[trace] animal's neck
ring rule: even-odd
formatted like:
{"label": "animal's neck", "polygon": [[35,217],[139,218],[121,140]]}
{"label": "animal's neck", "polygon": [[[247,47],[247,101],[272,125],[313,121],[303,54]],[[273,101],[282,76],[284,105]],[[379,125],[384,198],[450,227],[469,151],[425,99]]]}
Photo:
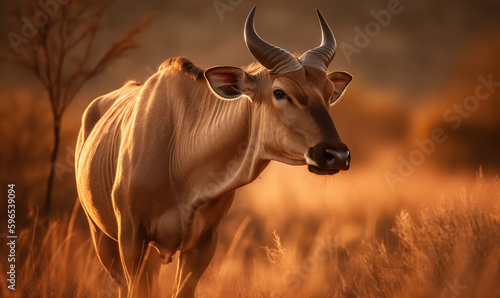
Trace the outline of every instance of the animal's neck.
{"label": "animal's neck", "polygon": [[260,131],[260,108],[244,97],[233,101],[225,101],[217,98],[211,94],[207,94],[207,96],[187,117],[194,116],[189,120],[190,124],[196,119],[195,124],[183,128],[189,132],[179,137],[183,141],[178,147],[177,156],[181,158],[175,162],[180,162],[180,168],[188,170],[179,177],[185,185],[189,185],[189,196],[196,201],[203,201],[220,196],[254,180],[266,166],[268,162],[261,159],[262,153],[262,139]]}

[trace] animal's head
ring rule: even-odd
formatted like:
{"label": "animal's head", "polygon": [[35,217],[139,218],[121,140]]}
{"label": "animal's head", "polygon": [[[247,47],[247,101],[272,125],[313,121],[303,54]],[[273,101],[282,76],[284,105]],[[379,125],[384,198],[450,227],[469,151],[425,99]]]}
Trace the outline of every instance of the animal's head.
{"label": "animal's head", "polygon": [[264,68],[259,71],[248,71],[235,67],[213,67],[205,70],[205,76],[213,92],[223,99],[236,99],[243,95],[251,99],[263,118],[264,140],[266,158],[290,164],[307,164],[310,171],[319,174],[334,174],[340,171],[349,169],[351,156],[347,146],[341,141],[328,110],[339,98],[353,77],[345,72],[333,72],[327,73],[327,69],[335,54],[336,44],[334,36],[326,21],[318,10],[323,37],[321,45],[306,52],[298,58],[285,50],[270,44],[260,38],[255,31],[253,22],[255,10],[255,6],[248,16],[245,26],[245,41],[251,53]]}

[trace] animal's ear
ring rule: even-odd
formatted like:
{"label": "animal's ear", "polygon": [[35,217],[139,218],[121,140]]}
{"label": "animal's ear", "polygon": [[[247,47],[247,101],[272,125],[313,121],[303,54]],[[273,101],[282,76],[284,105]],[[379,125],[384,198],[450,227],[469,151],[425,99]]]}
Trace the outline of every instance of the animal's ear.
{"label": "animal's ear", "polygon": [[235,99],[243,95],[247,95],[250,99],[253,95],[255,87],[255,81],[253,77],[240,68],[232,67],[219,66],[217,67],[212,67],[204,71],[204,75],[211,89],[215,94],[224,99],[229,100]]}
{"label": "animal's ear", "polygon": [[327,75],[330,81],[334,84],[335,90],[331,100],[330,103],[331,104],[335,103],[341,96],[349,83],[350,83],[353,77],[349,74],[345,72],[333,72]]}

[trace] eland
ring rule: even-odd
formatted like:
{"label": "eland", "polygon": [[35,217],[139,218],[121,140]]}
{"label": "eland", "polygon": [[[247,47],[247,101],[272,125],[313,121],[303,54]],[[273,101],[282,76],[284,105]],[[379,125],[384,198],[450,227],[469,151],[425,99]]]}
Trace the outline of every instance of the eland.
{"label": "eland", "polygon": [[248,16],[245,24],[244,37],[247,47],[258,62],[242,68],[223,66],[200,69],[183,57],[169,59],[143,84],[129,82],[119,89],[94,100],[84,112],[76,150],[76,177],[79,200],[87,216],[95,249],[101,262],[118,286],[120,297],[146,296],[150,292],[151,276],[161,265],[151,268],[143,266],[149,246],[160,254],[163,264],[168,264],[175,253],[179,253],[174,297],[193,297],[198,281],[213,257],[221,222],[232,203],[236,189],[253,181],[272,160],[292,165],[305,165],[315,174],[333,174],[349,169],[351,156],[347,146],[341,141],[328,109],[342,94],[353,77],[345,72],[326,72],[335,54],[336,42],[333,34],[321,13],[317,10],[322,32],[322,45],[296,56],[261,39],[254,29],[255,6]]}

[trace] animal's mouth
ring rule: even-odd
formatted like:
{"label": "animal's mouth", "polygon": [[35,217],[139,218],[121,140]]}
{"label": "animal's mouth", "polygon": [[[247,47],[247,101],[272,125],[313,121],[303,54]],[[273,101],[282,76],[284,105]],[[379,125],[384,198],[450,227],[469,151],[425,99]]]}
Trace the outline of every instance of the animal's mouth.
{"label": "animal's mouth", "polygon": [[317,167],[312,165],[308,165],[308,170],[312,173],[319,175],[332,175],[336,174],[341,170],[339,169],[321,169]]}

